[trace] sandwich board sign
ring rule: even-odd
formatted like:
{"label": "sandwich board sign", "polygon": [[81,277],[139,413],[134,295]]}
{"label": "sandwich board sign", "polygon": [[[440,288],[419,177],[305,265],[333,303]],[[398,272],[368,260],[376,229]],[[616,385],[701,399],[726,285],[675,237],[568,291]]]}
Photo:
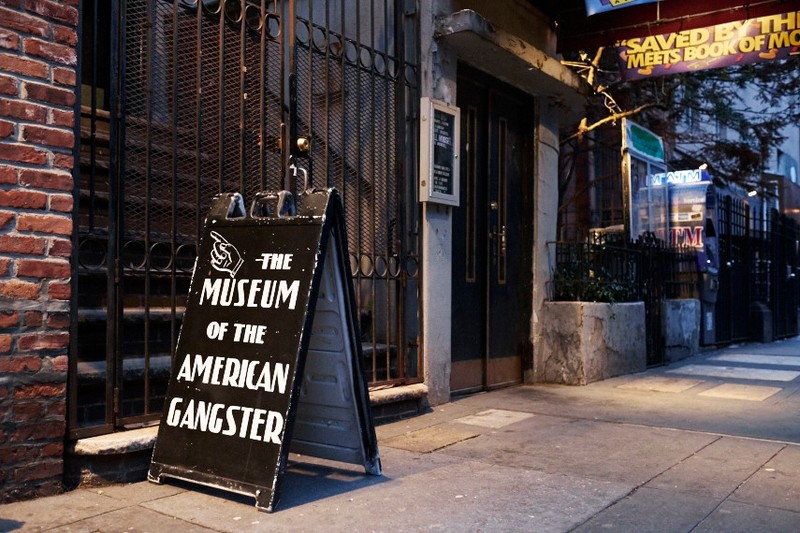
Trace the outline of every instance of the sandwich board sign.
{"label": "sandwich board sign", "polygon": [[257,194],[249,213],[245,213],[243,198],[237,193],[219,195],[214,201],[205,222],[148,477],[159,484],[163,477],[175,478],[255,497],[257,508],[271,512],[277,504],[289,451],[365,466],[366,474],[380,475],[381,467],[364,374],[341,204],[335,189],[305,193],[298,213],[288,192]]}

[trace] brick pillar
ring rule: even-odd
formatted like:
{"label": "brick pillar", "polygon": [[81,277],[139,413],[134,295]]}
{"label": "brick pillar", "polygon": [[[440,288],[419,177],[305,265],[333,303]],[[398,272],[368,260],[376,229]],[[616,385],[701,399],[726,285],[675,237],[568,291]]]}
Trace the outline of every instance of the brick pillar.
{"label": "brick pillar", "polygon": [[0,3],[0,502],[54,493],[62,488],[70,314],[72,229],[75,104],[76,90],[78,0],[5,0]]}

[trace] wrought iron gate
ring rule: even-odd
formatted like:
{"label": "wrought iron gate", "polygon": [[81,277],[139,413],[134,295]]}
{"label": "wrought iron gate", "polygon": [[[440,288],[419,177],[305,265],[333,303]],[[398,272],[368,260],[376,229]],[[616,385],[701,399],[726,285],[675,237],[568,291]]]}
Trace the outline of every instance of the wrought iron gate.
{"label": "wrought iron gate", "polygon": [[664,259],[669,257],[670,250],[651,233],[646,233],[637,240],[637,248],[640,253],[637,271],[640,297],[644,303],[645,317],[646,362],[647,366],[657,366],[665,363],[665,343],[663,327],[663,304],[666,297],[666,284],[669,278],[667,274],[667,266]]}
{"label": "wrought iron gate", "polygon": [[82,12],[81,174],[76,201],[74,320],[71,351],[69,428],[73,438],[110,432],[121,427],[151,422],[159,417],[197,246],[197,237],[209,202],[218,191],[241,191],[248,200],[258,190],[300,189],[289,164],[308,171],[315,186],[336,186],[344,199],[352,268],[357,291],[366,366],[373,385],[418,381],[417,229],[418,211],[415,195],[418,26],[413,4],[402,0],[277,1],[270,0],[84,0]]}
{"label": "wrought iron gate", "polygon": [[770,299],[773,321],[773,336],[778,339],[798,335],[798,310],[800,303],[800,260],[798,254],[798,238],[800,238],[800,228],[795,220],[772,210],[770,224],[771,264],[775,266],[771,270]]}
{"label": "wrought iron gate", "polygon": [[756,199],[751,206],[742,199],[728,195],[719,197],[718,207],[720,258],[719,294],[715,308],[716,342],[720,344],[748,340],[758,329],[756,321],[761,319],[759,314],[753,314],[753,305],[758,304],[769,310],[771,319],[771,336],[776,339],[796,335],[798,331],[798,303],[800,299],[797,275],[800,271],[798,256],[798,241],[800,230],[796,222],[775,210],[764,211]]}
{"label": "wrought iron gate", "polygon": [[715,308],[716,341],[721,344],[748,340],[750,333],[748,318],[751,299],[751,284],[749,278],[752,254],[750,248],[750,208],[744,200],[728,195],[718,197],[718,229],[720,254],[719,291]]}

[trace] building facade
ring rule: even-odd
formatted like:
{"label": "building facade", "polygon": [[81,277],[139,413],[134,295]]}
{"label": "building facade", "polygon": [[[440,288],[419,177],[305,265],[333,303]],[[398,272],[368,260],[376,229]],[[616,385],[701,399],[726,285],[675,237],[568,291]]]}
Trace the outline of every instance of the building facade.
{"label": "building facade", "polygon": [[[237,191],[249,201],[257,191],[290,189],[299,196],[306,186],[337,187],[343,198],[365,366],[374,412],[389,416],[448,401],[452,395],[534,380],[538,328],[550,270],[547,242],[556,239],[558,127],[565,118],[582,112],[585,90],[581,80],[557,61],[554,23],[531,2],[389,1],[292,2],[42,0],[0,5],[0,475],[0,501],[51,493],[84,479],[121,479],[85,457],[134,450],[146,458],[158,422],[205,211],[216,193]],[[455,146],[460,188],[451,202],[420,201],[421,183],[432,178],[432,169],[419,167],[427,100],[458,110],[460,143]],[[103,447],[110,434],[118,444]]]}

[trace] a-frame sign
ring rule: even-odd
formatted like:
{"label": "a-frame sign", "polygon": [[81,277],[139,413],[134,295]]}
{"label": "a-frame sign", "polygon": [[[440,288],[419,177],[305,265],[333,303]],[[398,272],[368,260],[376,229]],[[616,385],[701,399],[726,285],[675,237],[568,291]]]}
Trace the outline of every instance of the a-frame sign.
{"label": "a-frame sign", "polygon": [[306,193],[296,215],[289,193],[259,193],[247,214],[240,194],[226,194],[216,197],[205,223],[148,478],[156,483],[169,476],[255,497],[258,509],[274,511],[290,450],[308,455],[362,465],[368,474],[381,475],[377,442],[369,407],[341,203],[335,189]]}

